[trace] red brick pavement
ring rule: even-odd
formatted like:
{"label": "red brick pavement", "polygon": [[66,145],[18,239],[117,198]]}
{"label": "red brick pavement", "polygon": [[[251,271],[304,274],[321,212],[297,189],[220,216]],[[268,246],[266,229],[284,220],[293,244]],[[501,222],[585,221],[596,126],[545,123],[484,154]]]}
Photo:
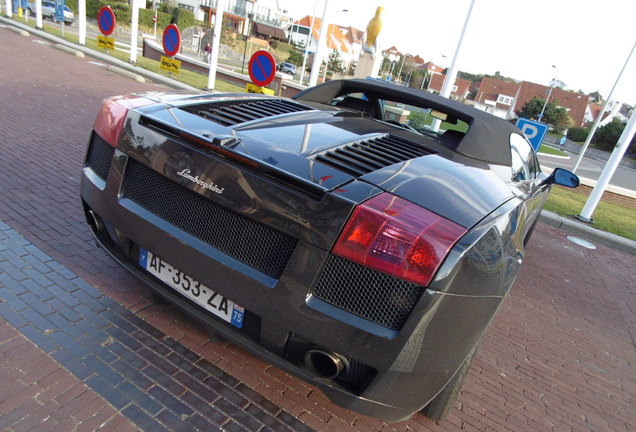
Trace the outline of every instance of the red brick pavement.
{"label": "red brick pavement", "polygon": [[[84,59],[75,58],[2,29],[2,58],[17,72],[0,76],[0,120],[0,173],[0,219],[25,236],[29,241],[159,329],[235,377],[311,427],[321,430],[496,430],[636,430],[636,378],[634,281],[636,273],[636,257],[599,246],[594,252],[569,243],[562,232],[540,224],[531,241],[526,260],[511,293],[495,319],[450,418],[438,425],[419,415],[407,422],[389,425],[353,413],[329,403],[320,391],[227,343],[210,341],[200,326],[171,307],[150,302],[147,290],[94,246],[79,206],[78,179],[87,137],[101,98],[115,94],[161,87],[151,84],[142,85],[112,74]],[[13,385],[14,377],[2,375],[1,386]]]}
{"label": "red brick pavement", "polygon": [[139,430],[136,426],[119,413],[115,409],[66,370],[12,326],[0,317],[0,381],[2,385],[0,395],[0,429],[18,431],[90,431],[95,430],[124,432]]}

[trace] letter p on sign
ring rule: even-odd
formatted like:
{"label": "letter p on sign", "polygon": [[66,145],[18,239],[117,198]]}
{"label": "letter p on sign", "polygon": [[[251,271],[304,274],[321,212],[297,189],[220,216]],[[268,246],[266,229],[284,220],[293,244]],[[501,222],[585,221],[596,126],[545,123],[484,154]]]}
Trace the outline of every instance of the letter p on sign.
{"label": "letter p on sign", "polygon": [[544,137],[548,130],[548,125],[543,123],[531,120],[524,118],[519,118],[516,125],[522,132],[536,151],[540,147]]}

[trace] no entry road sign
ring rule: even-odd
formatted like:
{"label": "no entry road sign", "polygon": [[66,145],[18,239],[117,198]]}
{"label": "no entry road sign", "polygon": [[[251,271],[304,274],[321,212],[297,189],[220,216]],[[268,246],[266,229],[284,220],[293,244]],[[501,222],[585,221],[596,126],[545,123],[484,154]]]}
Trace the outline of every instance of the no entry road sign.
{"label": "no entry road sign", "polygon": [[163,44],[164,51],[168,57],[173,57],[179,52],[181,43],[181,37],[180,32],[178,28],[175,24],[169,24],[164,31],[162,40]]}
{"label": "no entry road sign", "polygon": [[97,19],[98,26],[103,35],[108,36],[114,31],[116,22],[115,16],[113,11],[110,6],[104,6],[98,10]]}
{"label": "no entry road sign", "polygon": [[275,76],[276,70],[276,64],[272,55],[268,52],[263,50],[259,50],[252,55],[249,62],[248,70],[250,78],[254,84],[263,87],[271,83]]}

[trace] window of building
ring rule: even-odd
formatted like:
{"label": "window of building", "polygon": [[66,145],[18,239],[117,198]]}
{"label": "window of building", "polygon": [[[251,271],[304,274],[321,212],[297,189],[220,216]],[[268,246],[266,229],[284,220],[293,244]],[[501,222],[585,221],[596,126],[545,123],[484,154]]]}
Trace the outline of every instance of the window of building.
{"label": "window of building", "polygon": [[514,98],[509,96],[503,95],[499,95],[497,101],[497,103],[501,103],[507,105],[511,105],[513,101]]}

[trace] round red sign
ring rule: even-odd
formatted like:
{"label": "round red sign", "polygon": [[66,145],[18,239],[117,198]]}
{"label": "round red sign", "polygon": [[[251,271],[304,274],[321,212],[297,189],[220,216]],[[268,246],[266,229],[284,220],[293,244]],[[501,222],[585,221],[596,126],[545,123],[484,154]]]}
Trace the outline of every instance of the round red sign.
{"label": "round red sign", "polygon": [[115,16],[113,11],[110,6],[104,6],[99,9],[97,16],[97,20],[98,26],[103,35],[108,36],[114,31],[116,22]]}
{"label": "round red sign", "polygon": [[276,72],[276,65],[275,60],[271,54],[264,50],[260,50],[255,52],[250,59],[248,69],[249,75],[253,83],[262,87],[267,86],[274,79]]}
{"label": "round red sign", "polygon": [[180,32],[178,28],[175,24],[169,24],[164,31],[162,40],[163,44],[164,51],[168,56],[173,57],[179,52],[181,44],[181,37]]}

